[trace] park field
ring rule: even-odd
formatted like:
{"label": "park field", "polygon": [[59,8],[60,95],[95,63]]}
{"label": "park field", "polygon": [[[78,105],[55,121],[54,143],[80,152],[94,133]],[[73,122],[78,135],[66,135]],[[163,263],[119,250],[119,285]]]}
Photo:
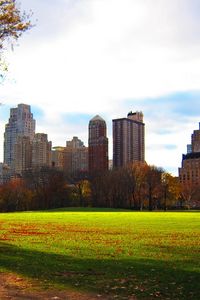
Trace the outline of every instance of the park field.
{"label": "park field", "polygon": [[97,295],[101,299],[199,299],[200,291],[199,287],[200,279],[200,213],[196,212],[134,212],[126,210],[92,209],[61,209],[63,210],[32,212],[0,213],[0,274],[12,273],[29,280],[37,280],[38,284],[46,289],[71,290]]}

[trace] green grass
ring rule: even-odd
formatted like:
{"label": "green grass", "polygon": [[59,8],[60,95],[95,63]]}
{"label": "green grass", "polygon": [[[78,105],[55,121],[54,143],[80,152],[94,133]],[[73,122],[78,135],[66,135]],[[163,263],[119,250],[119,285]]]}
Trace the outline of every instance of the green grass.
{"label": "green grass", "polygon": [[199,287],[200,278],[199,273],[199,266],[200,256],[199,252],[200,214],[196,212],[132,212],[124,210],[94,209],[63,209],[51,211],[14,213],[0,214],[0,271],[13,272],[29,278],[37,278],[42,285],[47,287],[51,285],[61,288],[71,288],[108,295],[113,299],[130,299],[133,294],[139,299],[199,299],[200,292]]}

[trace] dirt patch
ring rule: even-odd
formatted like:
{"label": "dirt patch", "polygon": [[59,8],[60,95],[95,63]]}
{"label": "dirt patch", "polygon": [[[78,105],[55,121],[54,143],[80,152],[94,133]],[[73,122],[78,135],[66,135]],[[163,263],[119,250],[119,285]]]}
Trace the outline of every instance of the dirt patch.
{"label": "dirt patch", "polygon": [[3,300],[92,300],[101,299],[105,300],[110,298],[105,297],[105,295],[94,295],[87,293],[65,290],[64,291],[52,289],[45,290],[41,288],[41,287],[37,282],[25,279],[15,274],[9,273],[0,273],[0,299]]}

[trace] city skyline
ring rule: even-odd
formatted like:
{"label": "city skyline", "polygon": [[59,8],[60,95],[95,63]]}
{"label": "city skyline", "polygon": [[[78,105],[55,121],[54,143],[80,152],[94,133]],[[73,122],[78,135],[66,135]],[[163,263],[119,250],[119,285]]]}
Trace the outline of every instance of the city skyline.
{"label": "city skyline", "polygon": [[[65,147],[67,143],[70,138],[73,140],[75,138],[80,137],[75,132],[74,134],[72,129],[72,135],[67,137],[59,144],[55,144],[54,141],[50,141],[52,142],[52,149],[54,148],[61,147]],[[31,110],[31,114],[35,120],[35,131],[38,132],[37,127],[37,120],[34,116],[34,112],[31,105],[26,103],[20,103],[19,105],[18,103],[16,108],[12,107],[9,108],[9,113],[12,113],[12,111],[17,109],[17,107],[23,105],[21,106],[29,107],[30,105]],[[111,154],[109,154],[108,159],[111,160],[113,159],[113,131],[110,138],[108,138],[109,142],[108,141],[109,146],[110,150],[109,148]],[[82,143],[84,143],[87,148],[88,146],[89,135],[88,132],[88,128],[90,121],[91,120],[86,120],[86,124],[87,130],[86,134],[87,138],[85,142],[84,139]],[[181,162],[177,170],[171,171],[167,170],[163,165],[157,165],[155,166],[160,167],[162,168],[173,175],[177,175],[178,169],[180,168]],[[185,151],[182,152],[180,156],[180,162],[182,158],[182,155],[187,153],[191,145],[189,139],[188,142],[185,146]],[[36,133],[36,135],[38,134],[51,135],[49,132],[39,132],[41,133]],[[192,129],[195,133],[195,130],[199,131],[197,127],[196,127]],[[7,126],[8,122],[6,122],[4,128],[5,131]],[[126,115],[125,117],[120,117],[117,119],[126,119]],[[110,120],[112,126],[113,121],[118,120],[116,119],[112,119],[114,120]],[[138,111],[134,113],[142,114],[141,110],[139,113]],[[127,114],[133,114],[132,111],[131,111]],[[2,156],[4,151],[5,150],[2,150]],[[1,162],[3,162],[3,155],[2,157],[2,161],[0,161]],[[146,133],[145,135],[145,142],[146,140]],[[148,163],[149,163],[146,159],[144,160]],[[146,145],[145,147],[145,153],[146,151]],[[190,138],[191,136],[191,131],[190,133]],[[200,121],[198,124],[199,124],[200,127]],[[9,122],[9,118],[8,116],[8,120]],[[95,116],[92,117],[95,118]],[[110,129],[113,130],[113,128]]]}
{"label": "city skyline", "polygon": [[[31,105],[37,124],[37,132],[47,132],[54,146],[63,145],[67,139],[71,139],[75,134],[88,145],[87,128],[88,121],[95,115],[99,114],[106,120],[108,132],[108,139],[112,141],[112,119],[126,116],[129,111],[142,111],[144,115],[146,128],[146,162],[162,167],[176,175],[181,164],[182,153],[186,153],[186,146],[190,140],[190,134],[198,125],[200,118],[199,100],[200,96],[200,60],[199,56],[200,40],[198,29],[200,24],[199,12],[200,4],[198,0],[179,0],[169,1],[165,0],[155,4],[155,1],[134,0],[80,1],[60,0],[56,1],[22,0],[20,5],[27,10],[32,9],[34,27],[19,40],[19,46],[14,47],[14,51],[8,51],[5,55],[9,64],[9,72],[7,78],[1,85],[0,101],[5,105],[0,107],[0,156],[3,161],[3,137],[4,127],[9,115],[9,109],[19,103],[27,103]],[[108,156],[112,157],[111,147]]]}

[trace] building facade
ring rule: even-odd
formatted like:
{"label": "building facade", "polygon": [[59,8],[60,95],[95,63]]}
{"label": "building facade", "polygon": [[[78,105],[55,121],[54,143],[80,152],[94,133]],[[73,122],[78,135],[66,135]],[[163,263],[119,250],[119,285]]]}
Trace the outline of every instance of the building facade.
{"label": "building facade", "polygon": [[200,122],[199,124],[199,128],[198,130],[194,130],[192,135],[191,138],[192,152],[195,153],[200,152]]}
{"label": "building facade", "polygon": [[66,143],[66,147],[53,147],[52,154],[52,166],[53,166],[63,171],[71,176],[77,176],[82,174],[86,174],[88,171],[88,147],[85,147],[83,142],[77,137],[73,137],[72,141],[67,141]]}
{"label": "building facade", "polygon": [[88,171],[88,147],[85,147],[83,142],[77,137],[73,137],[72,141],[67,141],[65,150],[66,154],[66,164],[65,169],[66,167],[67,172],[73,176],[80,176],[86,174]]}
{"label": "building facade", "polygon": [[49,140],[48,142],[48,138],[47,134],[41,133],[36,133],[34,136],[32,143],[32,168],[51,167],[51,150],[52,144]]}
{"label": "building facade", "polygon": [[129,112],[127,118],[113,119],[113,168],[126,166],[129,162],[138,161],[145,162],[145,125],[143,122],[143,112],[133,112],[135,113]]}
{"label": "building facade", "polygon": [[51,163],[52,167],[54,167],[60,170],[64,171],[65,161],[65,147],[59,146],[55,146],[57,147],[53,147],[51,153]]}
{"label": "building facade", "polygon": [[78,140],[78,137],[74,136],[71,141],[66,141],[66,147],[69,148],[73,149],[77,148],[81,148],[85,147],[83,141],[82,142],[79,138]]}
{"label": "building facade", "polygon": [[17,175],[22,176],[23,172],[30,170],[32,166],[32,147],[30,137],[26,136],[22,136],[18,135],[17,138],[16,142],[14,146],[14,173]]}
{"label": "building facade", "polygon": [[[31,109],[29,105],[24,104],[20,104],[15,108],[11,108],[10,111],[10,115],[8,123],[5,125],[4,142],[4,163],[8,165],[13,171],[15,167],[15,145],[17,141],[18,136],[22,136],[29,137],[31,142],[33,140],[35,132],[35,121],[33,118],[33,114],[31,113]],[[19,140],[18,143],[19,145]]]}
{"label": "building facade", "polygon": [[102,172],[108,170],[108,142],[107,133],[106,122],[99,116],[97,115],[89,121],[89,138],[88,142],[89,160],[89,173],[91,174],[97,172]]}
{"label": "building facade", "polygon": [[2,163],[0,163],[0,185],[8,182],[11,178],[11,174],[10,169],[6,164]]}
{"label": "building facade", "polygon": [[190,151],[187,151],[187,154],[183,154],[182,159],[182,164],[178,171],[179,173],[179,179],[181,184],[188,185],[200,185],[200,122],[199,124],[199,128],[198,130],[194,130],[192,135],[191,136],[191,140]]}

